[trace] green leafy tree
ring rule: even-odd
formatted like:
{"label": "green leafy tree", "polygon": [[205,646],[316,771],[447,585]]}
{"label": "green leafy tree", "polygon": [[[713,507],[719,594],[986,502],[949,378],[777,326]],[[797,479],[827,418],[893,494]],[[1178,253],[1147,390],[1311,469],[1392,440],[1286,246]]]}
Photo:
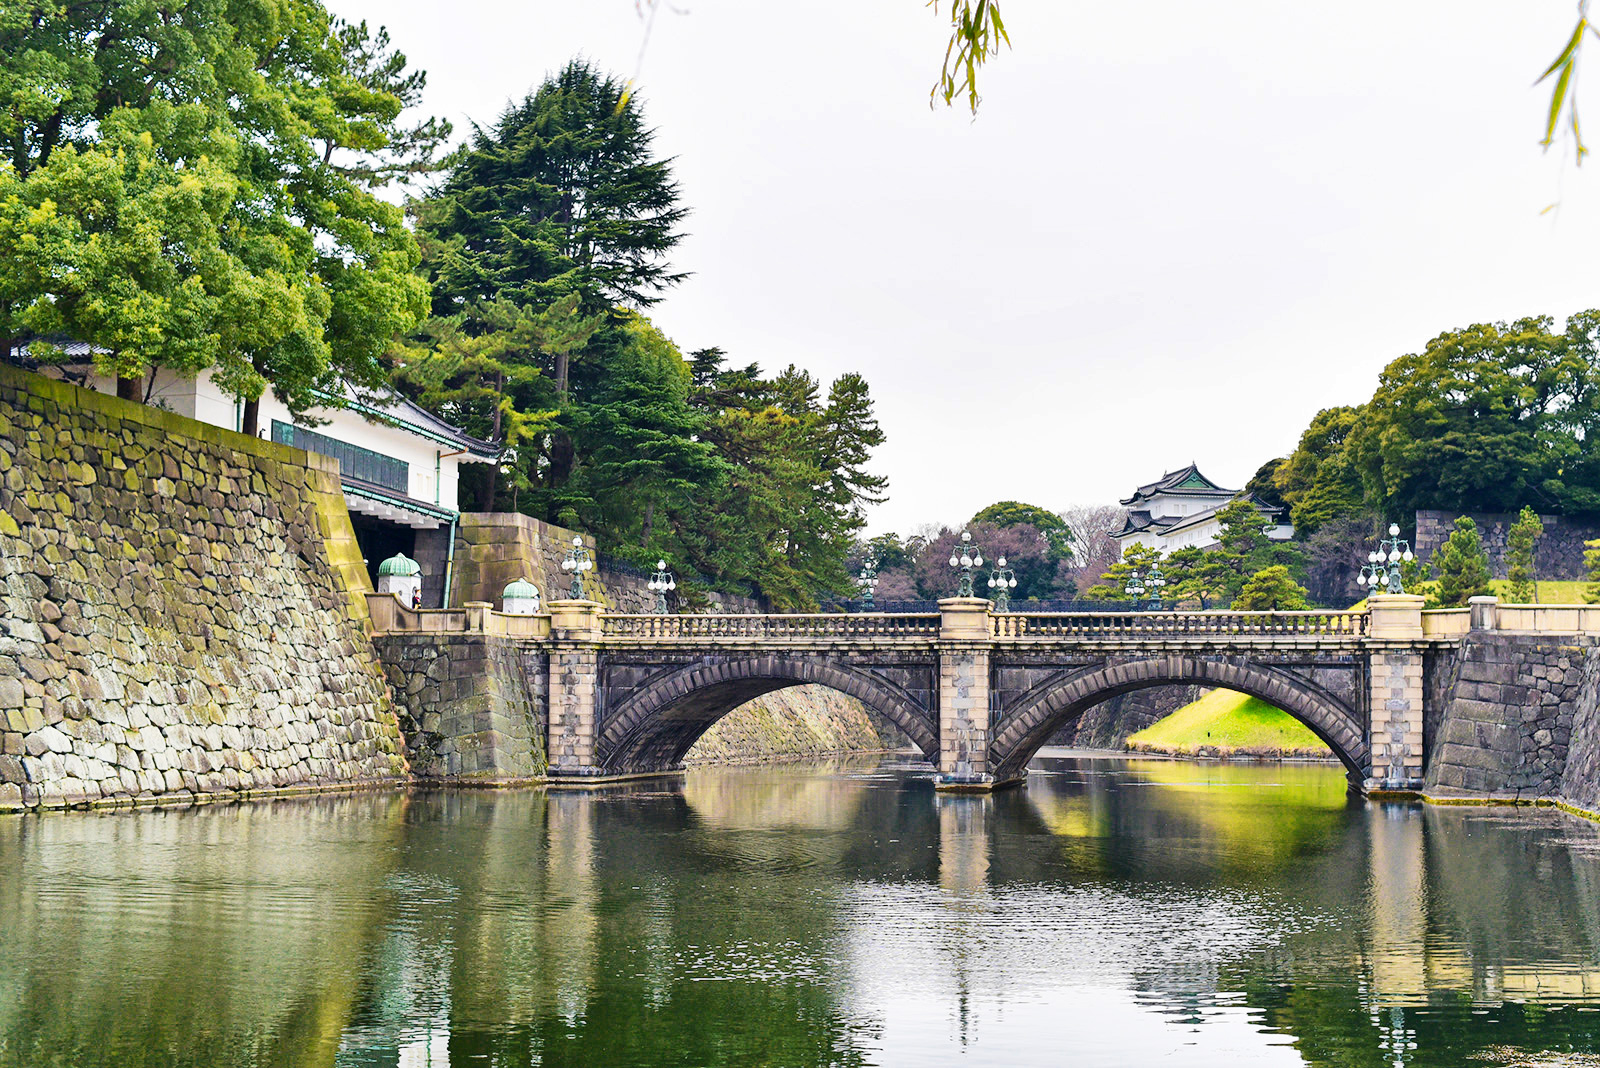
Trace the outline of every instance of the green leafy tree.
{"label": "green leafy tree", "polygon": [[1205,551],[1203,560],[1195,570],[1194,578],[1188,583],[1189,592],[1230,602],[1238,597],[1250,576],[1269,567],[1283,565],[1297,575],[1304,569],[1301,554],[1294,544],[1273,541],[1265,535],[1266,519],[1250,498],[1238,497],[1217,512],[1220,528],[1217,546]]}
{"label": "green leafy tree", "polygon": [[1046,544],[1051,560],[1068,560],[1072,558],[1074,547],[1074,534],[1060,515],[1038,506],[1015,501],[1001,501],[986,507],[971,518],[971,525],[988,524],[1001,529],[1025,524],[1037,531]]}
{"label": "green leafy tree", "polygon": [[700,437],[728,467],[725,480],[694,495],[692,508],[673,524],[697,568],[711,576],[752,582],[771,606],[783,610],[815,608],[819,595],[853,596],[852,546],[864,523],[864,506],[881,499],[884,481],[867,470],[873,450],[883,441],[867,386],[859,375],[845,374],[832,384],[824,400],[819,382],[792,367],[769,379],[754,365],[728,367],[722,351],[708,348],[693,355],[691,403],[703,416]]}
{"label": "green leafy tree", "polygon": [[641,315],[629,319],[621,335],[625,343],[607,354],[605,379],[588,390],[588,400],[573,411],[574,438],[585,443],[579,467],[556,499],[560,508],[574,508],[587,527],[617,546],[637,546],[640,558],[648,558],[655,549],[658,517],[692,508],[698,488],[718,482],[726,471],[711,445],[699,437],[704,420],[689,402],[692,372],[674,344]]}
{"label": "green leafy tree", "polygon": [[1278,508],[1285,507],[1287,502],[1283,499],[1277,481],[1277,474],[1287,462],[1287,458],[1277,458],[1264,462],[1246,484],[1242,492],[1256,498],[1269,507]]}
{"label": "green leafy tree", "polygon": [[551,519],[582,511],[597,497],[591,472],[588,488],[567,486],[595,450],[609,450],[610,443],[583,436],[611,423],[609,417],[584,412],[587,404],[619,400],[617,375],[638,372],[630,309],[646,309],[682,277],[666,259],[681,238],[679,227],[685,215],[668,161],[656,158],[640,102],[623,84],[577,59],[544,81],[534,93],[507,109],[493,127],[475,130],[470,145],[456,157],[438,190],[412,205],[437,319],[457,320],[467,334],[489,333],[494,325],[475,319],[473,311],[501,300],[536,313],[575,296],[578,315],[606,317],[584,346],[551,349],[547,375],[554,398],[537,404],[559,412],[526,463],[537,475],[530,488],[533,511]]}
{"label": "green leafy tree", "polygon": [[1524,506],[1508,533],[1506,561],[1510,600],[1517,603],[1533,603],[1537,596],[1535,561],[1536,543],[1543,533],[1543,525],[1537,513],[1530,507]]}
{"label": "green leafy tree", "polygon": [[1465,606],[1471,597],[1488,594],[1490,590],[1490,571],[1488,558],[1483,549],[1475,522],[1469,517],[1462,516],[1456,519],[1452,533],[1435,555],[1432,564],[1438,581],[1437,598],[1439,605],[1444,607]]}
{"label": "green leafy tree", "polygon": [[1585,603],[1600,603],[1600,539],[1585,541],[1584,560],[1587,572],[1588,585],[1585,591]]}
{"label": "green leafy tree", "polygon": [[1332,520],[1356,518],[1364,513],[1363,483],[1350,446],[1351,437],[1361,424],[1364,408],[1336,407],[1318,412],[1302,435],[1295,451],[1273,472],[1272,480],[1281,500],[1290,507],[1290,518],[1298,538],[1308,538]]}
{"label": "green leafy tree", "polygon": [[[646,126],[641,106],[622,81],[606,76],[583,60],[573,60],[522,101],[508,108],[492,128],[475,130],[469,148],[457,159],[437,192],[415,205],[434,289],[435,314],[450,315],[460,308],[498,297],[541,308],[571,291],[581,294],[583,311],[590,314],[621,304],[646,309],[684,275],[673,271],[665,258],[681,239],[680,226],[685,215],[668,161],[653,157],[653,132]],[[566,366],[557,364],[557,391],[567,390]]]}
{"label": "green leafy tree", "polygon": [[1274,565],[1258,572],[1251,576],[1232,603],[1232,609],[1250,611],[1289,610],[1300,610],[1308,608],[1307,591],[1294,580],[1286,566]]}
{"label": "green leafy tree", "polygon": [[1151,566],[1161,561],[1161,552],[1142,543],[1136,542],[1124,547],[1121,560],[1111,566],[1101,577],[1100,581],[1086,589],[1083,595],[1090,600],[1123,600],[1127,598],[1126,587],[1136,574],[1141,577],[1148,575]]}
{"label": "green leafy tree", "polygon": [[390,180],[427,170],[450,128],[434,119],[407,128],[398,116],[418,99],[423,83],[382,33],[337,21],[315,0],[289,0],[265,6],[219,0],[109,1],[62,5],[19,4],[0,11],[0,246],[0,347],[39,335],[64,334],[96,346],[99,370],[118,379],[119,394],[138,399],[141,380],[155,366],[189,373],[212,368],[221,387],[246,401],[246,424],[253,432],[259,394],[268,383],[293,411],[310,407],[337,378],[374,387],[386,374],[381,356],[394,337],[413,328],[425,306],[426,284],[413,273],[419,252],[398,208],[373,193]]}
{"label": "green leafy tree", "polygon": [[[394,355],[396,383],[424,406],[478,437],[502,444],[513,511],[522,493],[534,488],[540,441],[548,434],[561,410],[550,373],[555,360],[585,346],[601,324],[601,317],[577,314],[578,294],[570,294],[540,312],[502,298],[477,305],[447,319],[433,318],[426,325],[419,341],[399,346]],[[474,465],[463,472],[465,483],[471,485],[480,511],[500,511],[500,465]]]}
{"label": "green leafy tree", "polygon": [[1391,514],[1420,509],[1506,511],[1528,502],[1540,509],[1562,513],[1600,508],[1600,455],[1586,445],[1600,430],[1600,312],[1575,313],[1558,334],[1547,316],[1511,323],[1481,324],[1438,336],[1419,354],[1400,357],[1386,367],[1353,442],[1369,507]]}

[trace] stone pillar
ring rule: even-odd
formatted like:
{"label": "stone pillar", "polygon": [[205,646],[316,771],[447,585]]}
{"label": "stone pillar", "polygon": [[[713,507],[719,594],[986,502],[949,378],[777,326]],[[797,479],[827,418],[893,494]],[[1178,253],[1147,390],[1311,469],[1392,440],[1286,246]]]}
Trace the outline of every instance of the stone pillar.
{"label": "stone pillar", "polygon": [[1492,596],[1476,596],[1469,598],[1470,618],[1470,628],[1475,631],[1484,630],[1496,630],[1498,626],[1498,597]]}
{"label": "stone pillar", "polygon": [[1414,792],[1421,789],[1423,768],[1423,671],[1422,612],[1424,597],[1412,595],[1379,595],[1369,599],[1368,651],[1371,767],[1367,790]]}
{"label": "stone pillar", "polygon": [[547,603],[551,614],[551,649],[549,654],[548,725],[548,746],[549,774],[553,777],[597,776],[603,773],[593,765],[597,731],[598,653],[604,607],[597,602],[561,600]]}
{"label": "stone pillar", "polygon": [[464,607],[467,631],[481,633],[486,632],[492,604],[488,602],[476,601],[466,601]]}
{"label": "stone pillar", "polygon": [[941,626],[938,644],[939,680],[938,710],[940,743],[938,768],[940,786],[982,788],[994,782],[987,763],[990,738],[990,656],[992,641],[989,600],[980,598],[948,598],[940,601]]}

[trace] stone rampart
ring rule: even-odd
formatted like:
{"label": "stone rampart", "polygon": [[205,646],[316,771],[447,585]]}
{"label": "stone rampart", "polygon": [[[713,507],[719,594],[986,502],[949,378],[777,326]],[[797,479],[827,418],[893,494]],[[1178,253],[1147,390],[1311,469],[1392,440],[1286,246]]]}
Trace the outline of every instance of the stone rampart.
{"label": "stone rampart", "polygon": [[1594,721],[1597,642],[1592,636],[1473,632],[1466,637],[1456,662],[1454,683],[1431,752],[1425,792],[1434,797],[1481,796],[1530,800],[1584,797],[1592,799],[1600,780],[1595,773],[1600,742]]}
{"label": "stone rampart", "polygon": [[471,633],[448,634],[386,634],[374,638],[392,684],[413,776],[426,781],[514,781],[543,775],[547,762],[544,744],[548,713],[544,653],[507,638]]}
{"label": "stone rampart", "polygon": [[[1585,541],[1600,538],[1600,515],[1584,514],[1568,516],[1541,516],[1544,531],[1535,547],[1535,567],[1539,579],[1564,580],[1582,580],[1588,575],[1583,558]],[[1477,526],[1485,551],[1489,558],[1492,576],[1506,578],[1507,567],[1505,558],[1510,527],[1519,518],[1513,513],[1467,513]],[[1426,563],[1451,534],[1458,513],[1432,510],[1420,510],[1415,513],[1416,531],[1415,548],[1419,559]]]}
{"label": "stone rampart", "polygon": [[0,809],[239,794],[261,790],[394,782],[407,775],[401,740],[379,662],[367,635],[366,576],[342,498],[335,461],[0,366],[0,728]]}
{"label": "stone rampart", "polygon": [[[471,601],[484,601],[499,607],[503,589],[514,580],[523,577],[536,585],[545,601],[567,598],[572,577],[560,567],[576,536],[592,554],[597,549],[592,537],[518,513],[463,513],[458,528],[451,597],[453,608]],[[655,596],[646,586],[647,578],[601,564],[585,577],[585,596],[618,613],[648,613],[655,609]],[[757,601],[711,591],[707,596],[710,612],[762,612]]]}
{"label": "stone rampart", "polygon": [[777,691],[740,705],[712,726],[687,752],[686,764],[744,764],[786,759],[812,758],[841,753],[875,751],[890,748],[872,721],[865,707],[856,699],[822,686],[806,685]]}

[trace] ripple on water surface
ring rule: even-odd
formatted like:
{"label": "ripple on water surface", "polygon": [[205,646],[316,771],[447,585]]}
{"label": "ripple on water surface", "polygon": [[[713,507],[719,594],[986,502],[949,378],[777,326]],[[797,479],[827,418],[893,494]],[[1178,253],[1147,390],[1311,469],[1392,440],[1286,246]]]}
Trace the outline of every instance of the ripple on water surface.
{"label": "ripple on water surface", "polygon": [[854,765],[694,771],[682,785],[591,795],[523,793],[351,797],[165,812],[70,814],[0,821],[0,1066],[273,1065],[1135,1065],[1600,1065],[1600,836],[1593,825],[1543,811],[1421,808],[1350,801],[1339,769],[1046,759],[1025,789],[988,797],[937,796],[917,768]]}

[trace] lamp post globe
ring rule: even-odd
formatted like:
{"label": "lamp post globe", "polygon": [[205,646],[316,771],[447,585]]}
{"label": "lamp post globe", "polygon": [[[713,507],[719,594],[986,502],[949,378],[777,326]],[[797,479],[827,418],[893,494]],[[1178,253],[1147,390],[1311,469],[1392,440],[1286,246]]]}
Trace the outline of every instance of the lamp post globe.
{"label": "lamp post globe", "polygon": [[663,615],[670,614],[668,594],[676,589],[675,575],[668,569],[665,559],[657,561],[656,569],[647,583],[647,587],[656,594],[655,614]]}
{"label": "lamp post globe", "polygon": [[1400,528],[1395,522],[1388,525],[1389,537],[1380,541],[1378,548],[1368,553],[1368,563],[1362,567],[1356,578],[1358,586],[1367,590],[1370,594],[1401,594],[1405,593],[1401,564],[1413,562],[1415,557],[1408,540],[1399,538]]}
{"label": "lamp post globe", "polygon": [[860,593],[860,603],[862,611],[869,612],[876,610],[874,592],[878,582],[876,560],[869,558],[864,562],[857,578],[857,582]]}
{"label": "lamp post globe", "polygon": [[572,540],[572,545],[561,565],[563,571],[568,572],[572,577],[568,598],[575,600],[585,600],[583,575],[595,567],[591,554],[583,545],[581,537],[575,536]]}
{"label": "lamp post globe", "polygon": [[952,552],[950,559],[950,567],[959,569],[959,578],[956,596],[964,598],[974,597],[973,568],[982,567],[984,560],[981,549],[973,544],[970,532],[963,531],[957,546]]}

